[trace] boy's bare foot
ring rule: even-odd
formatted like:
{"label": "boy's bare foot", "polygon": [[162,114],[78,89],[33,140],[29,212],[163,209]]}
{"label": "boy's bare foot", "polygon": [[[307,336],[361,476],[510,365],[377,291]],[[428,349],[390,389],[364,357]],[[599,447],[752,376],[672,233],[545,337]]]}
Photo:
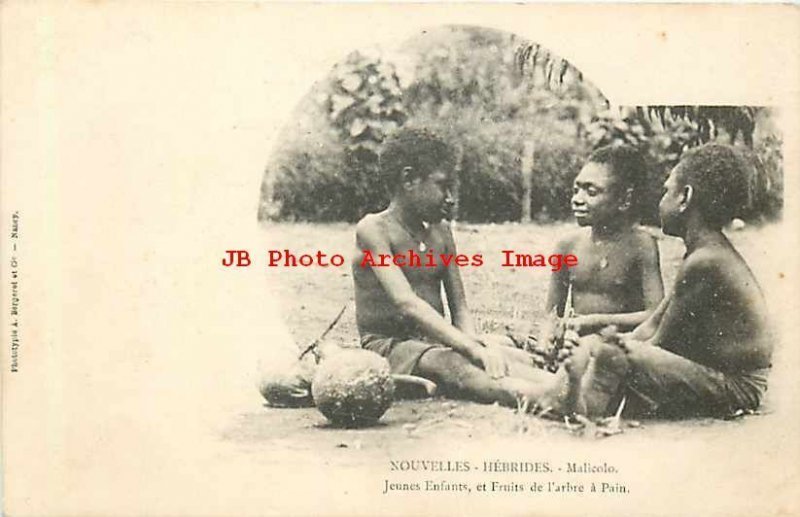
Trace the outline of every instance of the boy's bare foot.
{"label": "boy's bare foot", "polygon": [[609,403],[618,392],[620,386],[629,368],[628,360],[624,351],[618,347],[604,342],[594,336],[584,339],[586,348],[590,349],[591,359],[590,364],[581,380],[582,393],[586,406],[586,415],[590,417],[600,417],[607,416]]}
{"label": "boy's bare foot", "polygon": [[587,347],[580,346],[578,340],[565,340],[565,345],[560,351],[562,362],[561,368],[556,372],[553,387],[539,399],[537,404],[542,411],[561,416],[570,416],[574,414],[585,414],[586,406],[583,395],[582,379],[587,369],[591,358],[590,351]]}
{"label": "boy's bare foot", "polygon": [[585,415],[587,410],[586,401],[584,395],[584,384],[583,379],[585,375],[590,367],[592,359],[589,348],[582,346],[574,346],[570,348],[565,347],[569,354],[563,361],[563,368],[566,373],[567,382],[566,389],[566,393],[563,403],[562,414],[566,415],[577,414]]}

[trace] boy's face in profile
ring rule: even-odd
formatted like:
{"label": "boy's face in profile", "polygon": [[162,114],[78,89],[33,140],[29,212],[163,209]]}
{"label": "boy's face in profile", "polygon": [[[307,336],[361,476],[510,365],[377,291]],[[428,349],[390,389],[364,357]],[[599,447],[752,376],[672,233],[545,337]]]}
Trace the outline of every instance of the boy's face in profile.
{"label": "boy's face in profile", "polygon": [[682,232],[682,214],[681,207],[682,203],[680,175],[677,165],[670,173],[664,184],[662,197],[659,204],[659,214],[663,233],[667,235],[680,236]]}
{"label": "boy's face in profile", "polygon": [[579,226],[590,226],[599,225],[612,220],[620,215],[620,201],[614,183],[614,179],[607,165],[589,162],[582,169],[574,181],[571,202],[573,212]]}
{"label": "boy's face in profile", "polygon": [[423,178],[418,177],[406,183],[406,195],[416,208],[418,213],[423,220],[429,223],[437,223],[444,219],[450,218],[454,203],[452,195],[452,176],[442,169],[438,168]]}

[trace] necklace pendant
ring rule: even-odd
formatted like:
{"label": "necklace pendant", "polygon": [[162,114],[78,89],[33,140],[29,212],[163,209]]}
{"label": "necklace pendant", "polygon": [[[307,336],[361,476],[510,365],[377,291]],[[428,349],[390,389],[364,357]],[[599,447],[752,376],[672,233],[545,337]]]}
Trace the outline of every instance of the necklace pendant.
{"label": "necklace pendant", "polygon": [[609,263],[607,257],[603,257],[601,260],[600,265],[600,269],[604,269],[608,267]]}
{"label": "necklace pendant", "polygon": [[427,246],[424,241],[423,243],[422,240],[419,244],[419,250],[424,253],[427,249]]}

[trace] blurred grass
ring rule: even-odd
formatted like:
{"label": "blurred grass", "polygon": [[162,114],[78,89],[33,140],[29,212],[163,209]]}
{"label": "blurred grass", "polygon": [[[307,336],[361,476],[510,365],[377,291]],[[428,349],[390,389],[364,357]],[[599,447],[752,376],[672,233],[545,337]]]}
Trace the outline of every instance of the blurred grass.
{"label": "blurred grass", "polygon": [[[484,257],[484,266],[461,268],[468,302],[480,330],[496,332],[536,333],[543,318],[550,268],[521,268],[501,267],[503,248],[528,253],[551,253],[558,239],[575,228],[574,224],[492,224],[470,225],[458,223],[454,231],[460,254],[481,253]],[[350,258],[355,254],[354,225],[342,223],[327,224],[313,223],[270,223],[263,226],[267,239],[267,249],[288,249],[294,254],[323,252],[330,255],[337,253],[344,255],[347,261],[343,267],[324,267],[266,268],[270,287],[277,296],[285,319],[298,347],[304,347],[320,335],[345,303],[349,303],[347,311],[327,338],[345,346],[357,346],[358,335],[356,326]],[[730,233],[729,237],[749,263],[763,286],[781,273],[773,269],[774,259],[770,252],[779,240],[782,231],[778,224],[764,227],[747,226],[744,230]],[[665,236],[657,229],[647,229],[658,238],[665,289],[670,289],[685,249],[680,240]]]}

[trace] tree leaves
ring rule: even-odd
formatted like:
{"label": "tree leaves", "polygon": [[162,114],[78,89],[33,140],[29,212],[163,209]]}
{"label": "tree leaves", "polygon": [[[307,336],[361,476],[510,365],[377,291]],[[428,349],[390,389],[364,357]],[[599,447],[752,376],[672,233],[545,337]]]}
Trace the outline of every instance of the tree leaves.
{"label": "tree leaves", "polygon": [[377,55],[369,55],[357,51],[350,54],[346,60],[334,68],[329,87],[330,93],[325,102],[329,116],[333,124],[340,132],[348,148],[352,150],[364,150],[377,155],[378,146],[389,133],[405,121],[407,117],[402,99],[402,92],[394,66]]}
{"label": "tree leaves", "polygon": [[[641,106],[610,114],[607,100],[570,63],[536,43],[524,41],[511,34],[471,27],[451,27],[431,32],[393,54],[370,53],[366,50],[351,53],[312,91],[313,107],[297,118],[282,156],[271,168],[278,171],[280,180],[263,195],[279,201],[280,217],[316,220],[356,220],[366,211],[382,209],[386,200],[378,168],[378,153],[385,136],[406,123],[427,127],[452,142],[459,152],[460,198],[459,217],[476,221],[501,221],[519,218],[521,202],[520,159],[523,140],[536,143],[531,209],[557,218],[568,215],[571,181],[591,148],[611,143],[625,143],[645,149],[650,161],[647,173],[647,203],[658,197],[664,171],[674,165],[686,149],[719,138],[752,146],[756,119],[764,110],[745,106]],[[759,177],[753,179],[761,212],[777,213],[782,202],[782,163],[779,144],[758,148]],[[400,82],[394,62],[402,67],[404,82]]]}
{"label": "tree leaves", "polygon": [[349,135],[354,138],[361,136],[368,127],[366,123],[360,118],[355,118],[349,128]]}

